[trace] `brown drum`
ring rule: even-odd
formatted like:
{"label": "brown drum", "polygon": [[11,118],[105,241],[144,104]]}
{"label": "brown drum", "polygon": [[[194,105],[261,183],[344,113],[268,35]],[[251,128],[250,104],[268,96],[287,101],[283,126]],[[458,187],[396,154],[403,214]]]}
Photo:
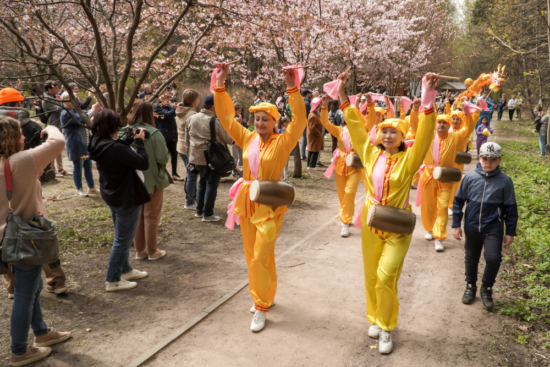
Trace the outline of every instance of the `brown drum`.
{"label": "brown drum", "polygon": [[462,172],[458,168],[452,167],[436,167],[433,172],[433,178],[439,181],[447,183],[456,183],[461,181],[462,177]]}
{"label": "brown drum", "polygon": [[470,164],[472,160],[472,158],[470,154],[465,152],[457,152],[456,158],[455,159],[455,163],[460,164]]}
{"label": "brown drum", "polygon": [[416,218],[415,214],[404,209],[397,208],[392,206],[378,205],[371,205],[367,214],[367,225],[380,231],[399,234],[412,234],[414,230],[416,222]]}
{"label": "brown drum", "polygon": [[360,169],[364,168],[364,167],[358,155],[356,154],[348,154],[348,155],[346,158],[346,165],[349,167]]}
{"label": "brown drum", "polygon": [[294,203],[296,195],[296,191],[294,187],[286,182],[273,180],[265,180],[259,181],[257,180],[251,183],[249,193],[250,200],[263,205],[272,206],[289,206]]}

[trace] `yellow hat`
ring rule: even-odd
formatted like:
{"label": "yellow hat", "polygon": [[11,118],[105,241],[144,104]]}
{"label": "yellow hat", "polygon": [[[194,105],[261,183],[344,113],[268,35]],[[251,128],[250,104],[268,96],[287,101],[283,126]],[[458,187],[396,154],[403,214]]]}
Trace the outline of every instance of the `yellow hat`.
{"label": "yellow hat", "polygon": [[386,110],[384,108],[380,107],[375,107],[375,112],[378,113],[386,114]]}
{"label": "yellow hat", "polygon": [[384,121],[377,125],[378,134],[376,135],[379,135],[382,129],[385,128],[389,127],[394,128],[401,132],[403,135],[403,137],[405,137],[407,133],[407,125],[404,120],[399,119],[395,118],[391,118]]}
{"label": "yellow hat", "polygon": [[441,114],[442,115],[438,115],[436,119],[436,122],[442,120],[446,122],[450,125],[452,124],[452,117],[451,115]]}
{"label": "yellow hat", "polygon": [[457,117],[461,120],[460,123],[462,123],[463,115],[462,111],[456,110],[455,110],[451,112],[451,123],[452,121],[452,116],[459,116]]}
{"label": "yellow hat", "polygon": [[272,104],[264,102],[261,103],[255,106],[251,106],[249,109],[249,112],[254,113],[259,111],[263,111],[273,117],[275,121],[277,121],[280,115],[276,106]]}

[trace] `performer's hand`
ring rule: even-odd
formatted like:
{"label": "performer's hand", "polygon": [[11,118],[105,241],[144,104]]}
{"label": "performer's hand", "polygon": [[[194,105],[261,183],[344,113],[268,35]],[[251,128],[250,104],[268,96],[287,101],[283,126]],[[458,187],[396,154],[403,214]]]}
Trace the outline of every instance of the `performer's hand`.
{"label": "performer's hand", "polygon": [[450,94],[451,94],[449,90],[447,90],[445,94],[447,100],[449,100]]}
{"label": "performer's hand", "polygon": [[328,103],[329,99],[328,95],[325,94],[322,98],[321,103],[321,107],[324,108],[328,107]]}
{"label": "performer's hand", "polygon": [[295,87],[295,70],[293,69],[283,69],[283,76],[285,81],[287,85],[287,89],[291,89]]}
{"label": "performer's hand", "polygon": [[458,227],[460,228],[452,228],[452,233],[453,237],[457,240],[461,240],[463,235],[462,228]]}
{"label": "performer's hand", "polygon": [[413,101],[413,107],[418,110],[420,108],[421,104],[421,99],[416,97],[415,97]]}
{"label": "performer's hand", "polygon": [[219,70],[216,76],[216,87],[220,88],[224,86],[227,75],[228,77],[229,71],[229,67],[227,64],[223,63],[216,63],[215,65]]}
{"label": "performer's hand", "polygon": [[514,236],[506,235],[504,239],[504,244],[508,246],[509,246],[513,243],[514,239]]}
{"label": "performer's hand", "polygon": [[424,81],[425,81],[427,87],[434,90],[439,80],[439,76],[440,74],[431,73],[427,73],[424,77]]}
{"label": "performer's hand", "polygon": [[360,103],[362,96],[361,92],[360,94],[358,94],[356,99],[355,102],[355,106],[358,110],[360,107]]}
{"label": "performer's hand", "polygon": [[348,78],[347,73],[343,73],[338,76],[338,80],[340,80],[340,82],[338,86],[338,93],[340,98],[340,102],[343,103],[348,100],[347,96],[345,91],[346,89]]}
{"label": "performer's hand", "polygon": [[371,92],[370,92],[366,94],[366,100],[368,104],[373,103],[372,94]]}

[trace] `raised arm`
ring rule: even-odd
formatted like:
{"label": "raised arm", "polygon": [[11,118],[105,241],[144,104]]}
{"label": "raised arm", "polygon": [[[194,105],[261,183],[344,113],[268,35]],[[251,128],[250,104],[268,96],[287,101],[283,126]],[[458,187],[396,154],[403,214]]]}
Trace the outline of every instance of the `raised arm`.
{"label": "raised arm", "polygon": [[409,117],[409,126],[414,135],[416,135],[418,127],[420,116],[419,109],[421,102],[420,98],[415,98],[413,102],[412,108]]}
{"label": "raised arm", "polygon": [[477,110],[472,113],[474,114],[468,113],[469,108],[464,109],[464,104],[470,103],[465,101],[462,105],[463,107],[463,127],[457,132],[458,138],[464,141],[471,135],[475,128],[476,123],[479,119],[480,111]]}
{"label": "raised arm", "polygon": [[[253,133],[245,128],[235,120],[235,112],[233,103],[230,97],[225,90],[225,86],[223,86],[215,88],[214,99],[214,103],[216,107],[216,114],[223,128],[231,137],[239,147],[243,148],[243,142]],[[220,80],[218,78],[218,85]]]}
{"label": "raised arm", "polygon": [[306,114],[306,108],[304,100],[300,94],[298,89],[295,85],[294,78],[294,70],[283,69],[283,74],[287,87],[287,92],[289,96],[288,102],[290,107],[292,120],[286,131],[281,137],[285,150],[289,154],[294,149],[297,143],[302,136],[304,130],[307,126],[308,118]]}
{"label": "raised arm", "polygon": [[322,124],[329,133],[336,137],[339,137],[340,133],[340,127],[336,126],[329,121],[328,116],[328,97],[329,96],[325,95],[322,100],[321,105],[321,117],[320,119]]}

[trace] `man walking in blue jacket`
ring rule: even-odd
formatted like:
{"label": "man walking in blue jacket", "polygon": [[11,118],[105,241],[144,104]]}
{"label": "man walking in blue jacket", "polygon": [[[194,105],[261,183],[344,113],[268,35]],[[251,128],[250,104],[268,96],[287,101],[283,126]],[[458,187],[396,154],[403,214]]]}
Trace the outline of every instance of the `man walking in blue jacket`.
{"label": "man walking in blue jacket", "polygon": [[508,246],[513,243],[518,219],[518,214],[513,183],[510,177],[501,172],[499,165],[502,160],[501,155],[501,147],[493,142],[487,142],[480,147],[480,161],[477,165],[475,170],[466,174],[459,187],[453,203],[453,226],[452,234],[455,239],[460,240],[463,235],[462,229],[463,207],[467,204],[464,219],[465,247],[465,271],[467,287],[462,299],[463,304],[470,304],[474,301],[477,289],[477,279],[479,259],[483,248],[486,263],[480,291],[480,295],[485,309],[492,312],[494,305],[492,294],[492,288],[496,280],[502,258],[502,242]]}

